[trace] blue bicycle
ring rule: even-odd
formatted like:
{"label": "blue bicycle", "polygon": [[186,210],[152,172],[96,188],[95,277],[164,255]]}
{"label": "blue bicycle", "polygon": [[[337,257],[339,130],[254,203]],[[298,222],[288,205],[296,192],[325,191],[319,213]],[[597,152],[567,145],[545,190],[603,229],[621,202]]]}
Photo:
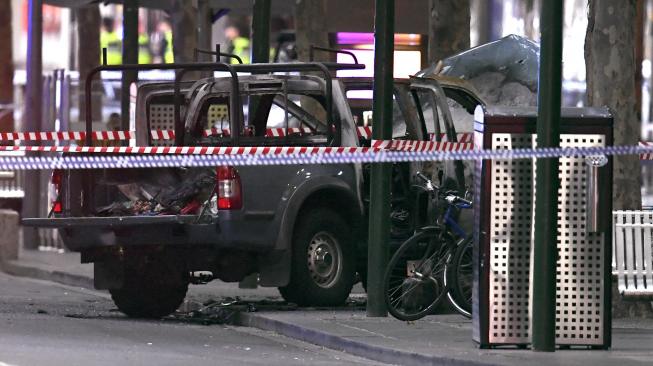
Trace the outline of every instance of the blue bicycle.
{"label": "blue bicycle", "polygon": [[472,202],[458,196],[456,191],[442,191],[422,174],[417,172],[417,177],[425,184],[417,186],[446,208],[443,215],[431,226],[422,227],[399,247],[390,260],[384,278],[385,301],[389,312],[398,319],[408,321],[416,320],[433,313],[446,296],[454,308],[464,316],[471,317],[472,287],[472,256],[473,242],[471,237],[461,228],[456,219],[459,210],[472,208]]}

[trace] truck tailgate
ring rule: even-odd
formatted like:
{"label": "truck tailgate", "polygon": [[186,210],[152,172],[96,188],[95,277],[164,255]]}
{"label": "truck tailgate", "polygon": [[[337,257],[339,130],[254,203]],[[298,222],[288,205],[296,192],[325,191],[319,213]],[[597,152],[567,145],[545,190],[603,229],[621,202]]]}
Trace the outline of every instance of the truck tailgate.
{"label": "truck tailgate", "polygon": [[82,226],[87,227],[95,226],[98,227],[119,227],[139,225],[158,224],[189,224],[196,223],[198,216],[194,215],[160,215],[156,216],[129,216],[107,217],[75,217],[53,218],[26,218],[21,221],[24,226],[29,226],[53,228],[66,228]]}
{"label": "truck tailgate", "polygon": [[100,217],[39,218],[27,218],[22,220],[22,225],[31,226],[57,228],[67,248],[73,251],[79,251],[89,248],[116,246],[169,245],[189,246],[193,245],[212,246],[218,245],[225,240],[221,235],[222,230],[217,221],[217,217],[205,216],[199,223],[197,215],[160,215],[158,216],[134,216]]}

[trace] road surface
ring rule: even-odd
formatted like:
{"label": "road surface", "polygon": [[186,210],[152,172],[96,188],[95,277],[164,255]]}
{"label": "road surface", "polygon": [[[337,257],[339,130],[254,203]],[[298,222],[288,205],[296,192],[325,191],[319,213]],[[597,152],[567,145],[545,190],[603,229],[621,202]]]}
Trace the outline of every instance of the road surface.
{"label": "road surface", "polygon": [[75,288],[48,282],[15,277],[0,273],[0,366],[47,365],[193,365],[372,365],[378,363],[290,339],[276,334],[255,329],[220,325],[201,325],[187,321],[171,319],[158,321],[133,320],[127,318],[117,311],[106,293]]}

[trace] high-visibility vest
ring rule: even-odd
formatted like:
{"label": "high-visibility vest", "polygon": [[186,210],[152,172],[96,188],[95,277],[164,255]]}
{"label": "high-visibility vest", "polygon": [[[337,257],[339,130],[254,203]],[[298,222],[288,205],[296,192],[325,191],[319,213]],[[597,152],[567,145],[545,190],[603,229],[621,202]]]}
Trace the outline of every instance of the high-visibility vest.
{"label": "high-visibility vest", "polygon": [[145,34],[140,34],[138,38],[138,50],[139,48],[138,57],[138,64],[147,64],[151,63],[151,56],[149,44],[149,37]]}
{"label": "high-visibility vest", "polygon": [[[118,65],[122,63],[122,41],[116,32],[110,32],[102,31],[100,35],[100,49],[107,48],[107,64],[112,65]],[[102,63],[102,55],[100,55],[100,60]]]}
{"label": "high-visibility vest", "polygon": [[[244,64],[250,64],[250,39],[242,37],[238,37],[233,40],[233,53],[241,58]],[[235,59],[231,59],[231,64],[236,64],[239,62]]]}
{"label": "high-visibility vest", "polygon": [[173,63],[174,61],[173,43],[173,39],[172,32],[170,31],[166,31],[164,35],[166,43],[165,51],[164,56],[164,62],[167,63]]}

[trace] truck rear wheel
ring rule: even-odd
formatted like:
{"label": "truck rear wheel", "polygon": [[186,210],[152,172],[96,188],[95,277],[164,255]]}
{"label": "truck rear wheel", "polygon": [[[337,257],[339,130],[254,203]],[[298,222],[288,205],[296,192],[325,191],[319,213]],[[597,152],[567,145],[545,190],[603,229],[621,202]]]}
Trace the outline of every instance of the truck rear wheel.
{"label": "truck rear wheel", "polygon": [[130,317],[157,319],[175,312],[184,300],[188,287],[187,273],[175,266],[168,265],[163,261],[151,261],[125,267],[125,282],[122,288],[109,290],[113,301],[120,311]]}
{"label": "truck rear wheel", "polygon": [[279,288],[280,293],[287,301],[295,303],[300,306],[336,306],[344,304],[354,284],[356,271],[355,250],[351,236],[350,228],[340,216],[330,209],[314,209],[298,221],[293,238],[292,264],[290,281],[287,286]]}

